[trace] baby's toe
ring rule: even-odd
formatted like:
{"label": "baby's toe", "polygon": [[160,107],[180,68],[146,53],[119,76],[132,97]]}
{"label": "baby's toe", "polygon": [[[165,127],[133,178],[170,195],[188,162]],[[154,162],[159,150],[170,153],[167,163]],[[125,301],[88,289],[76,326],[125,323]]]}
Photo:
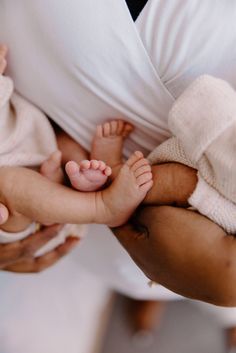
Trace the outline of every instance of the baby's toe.
{"label": "baby's toe", "polygon": [[125,122],[122,120],[118,120],[117,133],[118,135],[122,135],[124,128]]}
{"label": "baby's toe", "polygon": [[100,164],[99,161],[95,160],[91,160],[90,163],[90,168],[95,170],[99,169]]}
{"label": "baby's toe", "polygon": [[99,169],[100,171],[104,171],[105,170],[107,166],[105,162],[103,161],[98,161],[99,163]]}
{"label": "baby's toe", "polygon": [[71,184],[75,189],[79,190],[81,185],[81,170],[80,165],[73,161],[69,161],[65,166],[65,170],[67,174]]}
{"label": "baby's toe", "polygon": [[115,136],[118,135],[118,125],[119,125],[118,121],[114,120],[115,121],[111,121],[110,124],[111,136]]}
{"label": "baby's toe", "polygon": [[144,166],[148,166],[150,167],[149,161],[147,159],[143,158],[140,159],[133,164],[131,168],[132,171],[135,171],[140,168]]}
{"label": "baby's toe", "polygon": [[152,179],[143,184],[139,187],[142,192],[146,193],[152,188],[153,184],[153,180]]}
{"label": "baby's toe", "polygon": [[91,166],[91,161],[87,160],[82,160],[84,161],[81,161],[79,165],[81,169],[86,170],[90,168]]}
{"label": "baby's toe", "polygon": [[65,166],[65,170],[67,174],[69,177],[73,177],[79,173],[80,169],[79,165],[75,162],[74,161],[71,161],[67,162]]}
{"label": "baby's toe", "polygon": [[134,128],[131,124],[127,123],[125,123],[122,135],[124,138],[128,136],[134,129]]}
{"label": "baby's toe", "polygon": [[111,175],[112,173],[112,169],[108,166],[107,165],[103,172],[107,177]]}
{"label": "baby's toe", "polygon": [[103,127],[103,137],[109,137],[111,134],[111,126],[109,122],[108,122],[104,124]]}
{"label": "baby's toe", "polygon": [[150,172],[146,172],[148,173],[145,173],[136,178],[138,186],[141,186],[151,181],[152,179],[152,173]]}
{"label": "baby's toe", "polygon": [[126,162],[125,164],[129,167],[131,168],[136,162],[142,159],[144,159],[143,156],[142,152],[138,151],[137,151],[133,153]]}
{"label": "baby's toe", "polygon": [[135,171],[134,169],[134,174],[136,178],[142,175],[143,174],[147,173],[151,173],[151,167],[149,165],[145,165],[143,166],[142,166],[138,168]]}

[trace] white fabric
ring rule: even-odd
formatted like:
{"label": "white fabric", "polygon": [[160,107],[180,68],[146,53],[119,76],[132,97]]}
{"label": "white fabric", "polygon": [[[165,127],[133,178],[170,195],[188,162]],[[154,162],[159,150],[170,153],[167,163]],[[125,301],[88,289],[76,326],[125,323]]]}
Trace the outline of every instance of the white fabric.
{"label": "white fabric", "polygon": [[206,311],[207,312],[211,315],[213,320],[214,320],[223,327],[228,328],[234,327],[236,322],[236,308],[224,308],[204,303],[205,302],[194,301],[194,304],[198,306],[202,311]]}
{"label": "white fabric", "polygon": [[[219,0],[207,0],[199,7],[199,0],[187,1],[177,0],[171,1],[149,0],[135,27],[124,0],[99,1],[98,11],[93,7],[98,6],[94,0],[65,2],[61,0],[39,1],[21,0],[16,2],[12,0],[3,0],[1,4],[0,25],[0,39],[10,45],[9,70],[20,93],[40,107],[85,147],[89,150],[95,124],[120,115],[136,125],[136,130],[127,141],[126,155],[135,149],[142,149],[146,154],[170,136],[167,123],[167,114],[174,100],[193,79],[203,73],[207,72],[226,79],[234,85],[236,81],[235,64],[236,50],[233,45],[235,38],[235,23],[236,5],[231,1],[226,3]],[[198,33],[200,24],[204,22],[204,31]],[[14,23],[15,36],[9,23]],[[223,43],[219,52],[218,48],[219,40]],[[23,50],[22,46],[27,47],[27,54]],[[213,55],[214,63],[208,61]],[[17,41],[20,36],[22,45]],[[194,45],[190,42],[194,37]],[[32,91],[32,82],[35,86]]]}
{"label": "white fabric", "polygon": [[0,311],[1,353],[100,353],[103,338],[97,335],[103,333],[106,322],[107,305],[111,295],[101,279],[89,273],[76,263],[79,256],[78,251],[62,260],[55,266],[42,273],[38,274],[15,275],[0,271]]}
{"label": "white fabric", "polygon": [[[0,39],[9,44],[9,71],[14,80],[17,89],[24,96],[42,109],[86,148],[90,149],[91,141],[94,131],[94,126],[108,119],[121,116],[135,125],[136,130],[127,142],[127,149],[129,153],[135,149],[140,148],[146,153],[154,148],[157,142],[161,142],[169,136],[167,129],[166,116],[173,99],[163,85],[143,45],[124,1],[106,0],[99,1],[99,11],[93,8],[98,5],[93,0],[72,2],[59,1],[55,0],[34,2],[25,0],[16,2],[11,0],[1,2],[0,27]],[[14,30],[18,33],[16,38],[9,27],[8,14],[12,12],[14,7],[10,22],[14,21]],[[25,47],[27,42],[27,53],[22,53],[21,45]],[[18,41],[18,37],[22,38],[20,46]],[[112,22],[109,16],[113,13]],[[35,86],[32,91],[32,82]],[[29,31],[30,26],[33,30]]]}
{"label": "white fabric", "polygon": [[207,75],[203,75],[196,79],[180,96],[176,101],[170,111],[168,121],[170,130],[174,136],[159,146],[148,156],[152,164],[167,162],[176,162],[185,164],[198,170],[198,182],[195,190],[189,199],[189,204],[195,208],[200,212],[218,224],[228,233],[236,234],[236,182],[235,144],[236,128],[236,92],[228,83],[220,79]]}
{"label": "white fabric", "polygon": [[[89,148],[95,125],[108,119],[121,116],[138,127],[126,143],[126,157],[131,150],[140,149],[147,153],[170,136],[167,123],[167,114],[174,100],[197,76],[206,73],[224,78],[236,88],[236,5],[235,1],[210,0],[202,1],[200,7],[199,0],[150,0],[135,25],[132,20],[124,0],[85,0],[42,0],[38,1],[24,0],[2,0],[0,4],[0,41],[8,43],[10,50],[9,72],[15,80],[17,90],[43,110],[85,147]],[[166,290],[159,286],[150,289],[126,253],[112,237],[99,238],[99,243],[96,248],[91,241],[85,242],[82,246],[84,261],[88,269],[96,270],[96,274],[118,289],[123,289],[128,295],[157,298],[166,297]],[[107,256],[110,252],[112,246],[112,258]],[[76,266],[71,269],[76,274]]]}

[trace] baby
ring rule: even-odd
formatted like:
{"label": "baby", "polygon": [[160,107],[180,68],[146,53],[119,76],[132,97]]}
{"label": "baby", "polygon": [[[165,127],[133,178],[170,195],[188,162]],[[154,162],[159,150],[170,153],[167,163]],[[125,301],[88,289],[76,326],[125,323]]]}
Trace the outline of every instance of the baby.
{"label": "baby", "polygon": [[[37,109],[14,93],[12,97],[12,80],[0,75],[0,102],[2,129],[2,137],[1,141],[5,141],[0,149],[0,165],[38,167],[43,177],[29,169],[27,174],[23,168],[10,169],[13,182],[6,193],[15,194],[23,192],[14,187],[14,179],[25,191],[24,198],[19,205],[12,205],[13,209],[41,223],[102,223],[112,226],[117,226],[125,222],[142,201],[146,204],[173,204],[183,206],[192,206],[231,233],[236,231],[235,196],[233,166],[232,162],[236,149],[233,141],[236,112],[236,93],[226,82],[208,76],[200,77],[178,98],[169,115],[169,128],[175,136],[156,148],[149,156],[150,162],[154,165],[153,172],[157,174],[153,185],[151,169],[147,161],[140,152],[135,152],[123,166],[122,159],[123,142],[132,130],[132,126],[121,120],[109,122],[97,127],[91,150],[92,160],[80,160],[80,154],[76,161],[68,161],[65,165],[65,170],[71,184],[79,193],[57,184],[62,181],[61,154],[57,149],[57,144],[54,133],[46,117]],[[13,217],[5,226],[6,231],[18,231],[24,229],[29,220],[17,222],[17,217]],[[5,70],[5,63],[6,47],[0,46],[0,74]],[[75,144],[70,142],[71,146],[65,160],[74,159]],[[173,180],[176,179],[175,173],[184,177],[173,187]],[[113,184],[104,189],[109,177]],[[14,125],[15,127],[12,139],[8,136]],[[8,168],[1,168],[0,173],[7,173]],[[29,207],[33,199],[34,207]],[[11,96],[11,105],[8,101]]]}
{"label": "baby", "polygon": [[[45,115],[13,91],[13,84],[11,79],[3,75],[6,65],[6,46],[0,46],[0,118],[1,130],[0,162],[1,166],[0,172],[8,182],[1,186],[2,196],[1,201],[6,204],[12,214],[4,228],[6,232],[18,232],[24,230],[31,218],[42,224],[63,223],[81,224],[94,223],[102,223],[112,227],[118,226],[125,223],[144,198],[152,185],[152,176],[150,164],[143,156],[141,152],[135,152],[123,165],[122,160],[122,152],[123,140],[132,130],[132,126],[120,120],[107,123],[98,127],[93,141],[92,160],[69,161],[64,168],[71,184],[76,191],[58,183],[62,181],[61,155],[58,150],[54,132]],[[107,179],[112,174],[112,183],[106,187]],[[24,215],[25,219],[21,217],[17,223],[17,215]],[[8,199],[13,200],[9,204]]]}

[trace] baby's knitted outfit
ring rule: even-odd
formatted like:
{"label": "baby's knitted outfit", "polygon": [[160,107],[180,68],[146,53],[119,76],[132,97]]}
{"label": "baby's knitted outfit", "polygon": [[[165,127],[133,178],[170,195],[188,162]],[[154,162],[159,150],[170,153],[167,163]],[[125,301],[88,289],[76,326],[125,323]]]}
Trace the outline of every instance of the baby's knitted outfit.
{"label": "baby's knitted outfit", "polygon": [[41,111],[14,92],[13,91],[13,83],[10,78],[0,75],[0,166],[18,166],[37,167],[41,165],[51,154],[57,150],[57,145],[55,135],[52,127],[45,115]]}
{"label": "baby's knitted outfit", "polygon": [[[54,132],[52,127],[46,116],[37,108],[25,100],[13,91],[14,88],[12,80],[8,77],[0,75],[0,166],[9,166],[38,167],[54,152],[58,149]],[[11,233],[0,230],[0,243],[7,243],[16,241],[24,238],[36,230],[36,224],[32,223],[28,228],[21,232]],[[54,248],[57,243],[50,243],[50,248]]]}
{"label": "baby's knitted outfit", "polygon": [[225,81],[207,75],[203,75],[194,81],[175,102],[169,114],[169,127],[174,136],[159,146],[149,155],[149,159],[152,164],[156,164],[168,162],[178,162],[189,166],[198,170],[198,182],[195,190],[188,200],[190,205],[225,229],[229,233],[236,233],[236,93],[232,87]]}

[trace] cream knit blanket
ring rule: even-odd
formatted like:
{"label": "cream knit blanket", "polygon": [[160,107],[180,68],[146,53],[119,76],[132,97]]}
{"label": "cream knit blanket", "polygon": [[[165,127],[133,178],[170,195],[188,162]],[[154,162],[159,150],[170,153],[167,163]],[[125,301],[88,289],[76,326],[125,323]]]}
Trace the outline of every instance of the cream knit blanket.
{"label": "cream knit blanket", "polygon": [[194,168],[198,170],[198,182],[195,190],[189,199],[189,204],[195,208],[201,213],[209,218],[218,224],[228,232],[232,234],[236,232],[236,93],[232,87],[225,81],[210,76],[204,75],[194,81],[175,102],[169,114],[169,127],[174,136],[156,148],[148,157],[152,164],[156,164],[168,162],[178,162]]}

